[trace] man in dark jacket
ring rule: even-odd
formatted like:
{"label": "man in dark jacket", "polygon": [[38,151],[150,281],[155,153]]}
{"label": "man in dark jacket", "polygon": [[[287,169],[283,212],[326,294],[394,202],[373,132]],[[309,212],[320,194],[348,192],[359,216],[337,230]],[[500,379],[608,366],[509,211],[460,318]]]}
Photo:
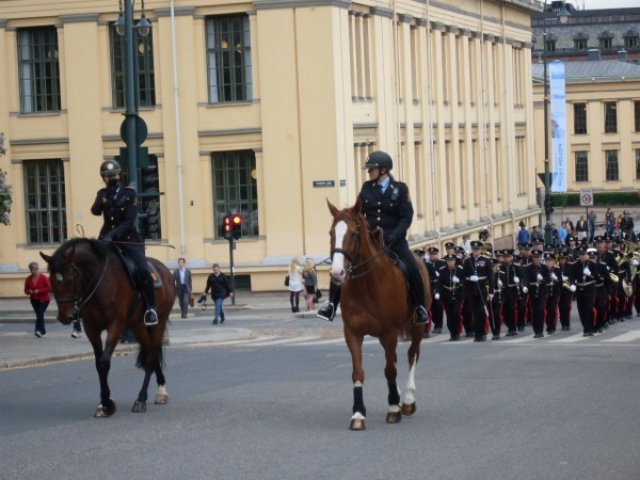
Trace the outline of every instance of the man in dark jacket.
{"label": "man in dark jacket", "polygon": [[235,295],[228,283],[225,275],[221,272],[218,263],[212,265],[212,269],[213,273],[209,275],[204,293],[205,295],[211,292],[211,297],[215,305],[215,310],[213,324],[224,323],[225,319],[223,308],[223,303],[226,297]]}

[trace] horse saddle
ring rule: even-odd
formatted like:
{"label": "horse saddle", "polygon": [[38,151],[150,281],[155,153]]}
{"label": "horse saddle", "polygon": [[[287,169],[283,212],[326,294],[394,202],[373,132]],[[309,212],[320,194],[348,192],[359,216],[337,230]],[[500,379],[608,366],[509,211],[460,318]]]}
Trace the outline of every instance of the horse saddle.
{"label": "horse saddle", "polygon": [[[140,289],[142,286],[142,278],[141,273],[136,263],[129,257],[124,254],[123,250],[116,245],[112,245],[123,266],[125,269],[132,285],[136,289]],[[154,288],[158,289],[162,287],[159,274],[153,264],[146,260],[146,264],[152,279]]]}

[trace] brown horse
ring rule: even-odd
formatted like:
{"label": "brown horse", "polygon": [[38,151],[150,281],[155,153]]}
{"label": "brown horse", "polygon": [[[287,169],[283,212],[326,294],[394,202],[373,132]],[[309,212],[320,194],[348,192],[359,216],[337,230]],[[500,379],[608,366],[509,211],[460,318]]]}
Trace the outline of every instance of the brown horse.
{"label": "brown horse", "polygon": [[[345,339],[352,357],[354,393],[353,414],[350,425],[350,430],[364,430],[366,411],[363,394],[364,373],[362,355],[363,337],[369,335],[378,338],[385,352],[385,375],[389,388],[387,423],[398,423],[403,415],[412,415],[415,411],[415,371],[420,352],[420,345],[426,325],[413,325],[415,307],[405,281],[405,276],[386,253],[381,241],[374,238],[360,209],[359,199],[354,207],[340,210],[327,201],[333,220],[330,233],[332,260],[330,274],[334,283],[341,286],[341,307]],[[400,392],[396,384],[397,372],[396,366],[397,360],[396,350],[400,332],[410,334],[411,342],[408,350],[409,376],[400,404]],[[430,308],[431,296],[428,274],[423,262],[419,260],[418,264],[424,279],[426,307]]]}
{"label": "brown horse", "polygon": [[[146,412],[147,391],[151,375],[155,372],[158,385],[155,403],[164,405],[168,400],[162,366],[162,341],[167,321],[175,299],[175,287],[173,278],[167,268],[157,260],[149,258],[159,277],[161,284],[155,295],[159,320],[157,325],[146,328],[143,322],[144,305],[138,292],[133,287],[117,253],[106,242],[84,238],[76,238],[63,243],[51,257],[41,253],[42,258],[48,263],[53,294],[58,306],[58,320],[66,325],[81,316],[87,337],[92,345],[95,357],[95,363],[100,382],[100,402],[95,413],[95,417],[108,417],[115,413],[116,405],[110,397],[108,378],[112,354],[125,328],[131,329],[140,345],[137,365],[145,370],[143,385],[132,408],[133,412]],[[102,344],[101,333],[106,330],[107,334],[104,348]]]}

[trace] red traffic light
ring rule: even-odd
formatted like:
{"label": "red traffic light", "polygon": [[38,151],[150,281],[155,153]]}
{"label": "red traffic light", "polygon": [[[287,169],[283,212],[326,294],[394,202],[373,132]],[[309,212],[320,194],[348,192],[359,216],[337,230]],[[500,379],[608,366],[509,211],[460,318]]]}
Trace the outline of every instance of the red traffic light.
{"label": "red traffic light", "polygon": [[239,214],[233,214],[232,216],[233,228],[232,227],[233,233],[233,238],[237,240],[241,238],[242,234],[242,216]]}
{"label": "red traffic light", "polygon": [[242,221],[242,216],[238,214],[234,214],[232,217],[232,221],[234,225],[234,226],[239,225],[241,225]]}

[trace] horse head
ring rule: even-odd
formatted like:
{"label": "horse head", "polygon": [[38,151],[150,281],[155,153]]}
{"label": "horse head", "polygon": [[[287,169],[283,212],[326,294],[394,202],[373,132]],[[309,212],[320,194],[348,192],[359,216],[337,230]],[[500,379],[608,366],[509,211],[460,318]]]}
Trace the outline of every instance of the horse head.
{"label": "horse head", "polygon": [[362,258],[370,252],[372,245],[366,221],[361,211],[359,196],[354,206],[340,210],[327,200],[328,207],[333,217],[330,233],[332,262],[330,272],[334,284],[340,285],[346,280],[347,276]]}
{"label": "horse head", "polygon": [[92,274],[87,275],[88,269],[95,269],[87,266],[93,258],[93,263],[97,263],[102,255],[93,253],[89,258],[86,254],[86,246],[97,251],[101,250],[97,242],[83,238],[66,241],[51,257],[40,251],[41,256],[48,266],[52,291],[58,307],[57,320],[66,325],[79,318],[80,310],[88,299],[87,288],[91,288]]}

